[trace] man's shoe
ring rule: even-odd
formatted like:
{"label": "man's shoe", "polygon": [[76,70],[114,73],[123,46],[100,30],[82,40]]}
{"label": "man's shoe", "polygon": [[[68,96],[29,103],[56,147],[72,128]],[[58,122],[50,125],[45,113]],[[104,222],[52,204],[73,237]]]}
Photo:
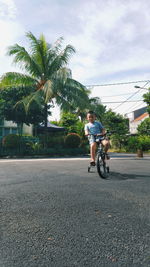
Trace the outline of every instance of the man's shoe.
{"label": "man's shoe", "polygon": [[91,167],[92,166],[95,166],[96,165],[94,161],[90,162]]}

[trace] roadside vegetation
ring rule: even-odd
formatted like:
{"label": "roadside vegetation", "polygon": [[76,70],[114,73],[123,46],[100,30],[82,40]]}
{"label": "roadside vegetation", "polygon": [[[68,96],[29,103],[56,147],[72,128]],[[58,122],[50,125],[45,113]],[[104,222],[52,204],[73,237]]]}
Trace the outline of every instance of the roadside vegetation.
{"label": "roadside vegetation", "polygon": [[[90,98],[90,91],[78,81],[74,80],[72,77],[71,71],[68,66],[70,57],[75,53],[75,49],[70,45],[63,47],[63,38],[58,39],[54,44],[48,44],[43,34],[37,39],[30,31],[26,35],[29,44],[28,49],[17,44],[8,48],[8,55],[13,57],[13,62],[20,67],[21,72],[7,72],[1,77],[0,84],[0,118],[12,121],[18,124],[20,130],[19,135],[11,134],[6,136],[1,139],[0,146],[0,156],[39,156],[46,156],[89,154],[89,147],[87,139],[84,135],[84,126],[86,122],[86,114],[88,110],[92,110],[97,114],[97,119],[101,121],[110,135],[111,143],[111,150],[119,152],[135,152],[139,149],[143,151],[150,151],[150,118],[144,120],[138,128],[138,132],[136,136],[129,136],[129,121],[121,115],[116,113],[111,110],[107,110],[98,97]],[[60,120],[51,122],[56,125],[64,127],[65,131],[60,133],[49,133],[47,129],[48,117],[51,113],[51,109],[55,104],[59,105],[61,112]],[[26,135],[22,135],[23,123],[28,125],[32,124],[34,128],[34,136]],[[148,113],[150,110],[150,91],[142,97],[148,106]],[[37,134],[36,130],[40,122],[44,124],[45,129],[43,134]]]}

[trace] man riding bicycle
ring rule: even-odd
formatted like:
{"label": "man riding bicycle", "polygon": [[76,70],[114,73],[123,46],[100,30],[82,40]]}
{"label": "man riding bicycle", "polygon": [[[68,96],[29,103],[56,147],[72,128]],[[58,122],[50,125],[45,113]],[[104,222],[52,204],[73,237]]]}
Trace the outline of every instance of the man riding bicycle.
{"label": "man riding bicycle", "polygon": [[[93,111],[89,111],[87,114],[87,118],[88,122],[85,126],[84,131],[85,129],[85,135],[88,136],[90,147],[91,163],[90,161],[91,166],[95,166],[95,158],[97,145],[96,140],[96,136],[100,135],[103,136],[107,133],[106,132],[103,126],[100,122],[96,121],[96,115]],[[105,154],[106,152],[106,158],[108,159],[110,158],[107,152],[110,146],[110,143],[108,139],[103,137],[103,140],[102,138],[101,142],[104,148]]]}

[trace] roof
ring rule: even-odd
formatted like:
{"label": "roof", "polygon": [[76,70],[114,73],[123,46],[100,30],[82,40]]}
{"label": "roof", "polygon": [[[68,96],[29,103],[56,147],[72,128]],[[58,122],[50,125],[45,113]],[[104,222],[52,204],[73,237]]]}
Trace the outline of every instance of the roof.
{"label": "roof", "polygon": [[[47,130],[50,132],[54,132],[58,131],[56,132],[61,131],[65,131],[65,128],[63,127],[58,126],[53,124],[49,122],[47,122]],[[38,130],[40,130],[44,131],[45,129],[45,128],[44,124],[41,123],[38,128]]]}
{"label": "roof", "polygon": [[49,122],[47,124],[48,129],[49,128],[62,129],[64,129],[64,127],[61,127],[53,124]]}
{"label": "roof", "polygon": [[140,121],[147,117],[149,117],[149,114],[146,112],[144,113],[135,119],[133,122]]}

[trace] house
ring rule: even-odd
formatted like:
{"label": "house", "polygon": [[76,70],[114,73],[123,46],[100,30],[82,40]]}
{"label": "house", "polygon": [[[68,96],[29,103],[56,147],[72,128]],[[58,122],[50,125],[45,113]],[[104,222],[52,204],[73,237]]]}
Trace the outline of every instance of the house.
{"label": "house", "polygon": [[[63,127],[58,126],[53,124],[49,122],[47,122],[47,133],[52,133],[53,134],[57,132],[64,132],[65,130],[65,128]],[[37,133],[39,134],[43,134],[45,130],[44,124],[40,124],[38,128],[37,129]]]}
{"label": "house", "polygon": [[143,121],[147,118],[149,117],[149,115],[146,110],[146,107],[133,111],[132,116],[129,120],[129,128],[130,134],[135,134],[137,133],[137,129],[138,127],[141,123]]}
{"label": "house", "polygon": [[[13,121],[9,121],[2,119],[0,121],[0,138],[9,134],[19,134],[20,132],[20,128],[17,124],[12,122]],[[23,134],[27,134],[32,135],[33,133],[33,126],[31,125],[29,126],[25,124],[23,124]]]}
{"label": "house", "polygon": [[[20,128],[17,124],[12,122],[13,121],[7,121],[3,119],[1,120],[0,121],[0,139],[4,136],[8,135],[9,134],[19,134],[20,132]],[[53,132],[64,132],[65,130],[65,128],[64,127],[60,127],[55,125],[48,122],[47,128],[47,132],[49,133]],[[23,132],[21,133],[29,135],[33,135],[33,125],[27,126],[29,125],[23,124]],[[43,134],[45,130],[44,125],[41,124],[37,129],[37,134]]]}

